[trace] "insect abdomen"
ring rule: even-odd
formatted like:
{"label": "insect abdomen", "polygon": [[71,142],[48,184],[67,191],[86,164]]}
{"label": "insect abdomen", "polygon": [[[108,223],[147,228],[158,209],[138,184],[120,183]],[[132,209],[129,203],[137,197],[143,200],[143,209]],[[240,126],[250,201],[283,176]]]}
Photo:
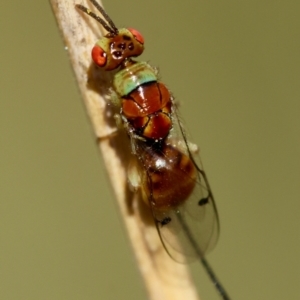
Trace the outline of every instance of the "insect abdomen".
{"label": "insect abdomen", "polygon": [[156,210],[161,211],[167,210],[171,208],[175,208],[187,200],[191,194],[196,184],[197,172],[195,165],[189,157],[174,147],[169,145],[165,145],[162,151],[154,151],[149,148],[145,150],[143,159],[147,171],[144,178],[144,188],[143,193],[152,203]]}

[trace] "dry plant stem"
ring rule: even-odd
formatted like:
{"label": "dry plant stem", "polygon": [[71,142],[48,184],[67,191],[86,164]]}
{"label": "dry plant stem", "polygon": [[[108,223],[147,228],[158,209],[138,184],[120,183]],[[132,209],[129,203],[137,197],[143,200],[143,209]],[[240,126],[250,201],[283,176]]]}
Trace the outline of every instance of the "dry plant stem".
{"label": "dry plant stem", "polygon": [[[50,0],[59,27],[63,36],[66,48],[68,52],[83,99],[102,153],[103,157],[118,203],[137,261],[141,273],[150,299],[154,300],[199,299],[187,266],[175,262],[168,257],[162,245],[148,209],[144,210],[138,194],[128,192],[125,166],[122,146],[127,148],[120,135],[111,135],[116,129],[107,123],[107,101],[103,98],[108,96],[104,93],[102,87],[108,86],[111,76],[105,73],[92,71],[90,53],[94,44],[104,33],[102,28],[93,20],[75,9],[75,4],[81,4],[90,7],[88,2],[82,3],[82,0]],[[99,90],[92,89],[87,82],[97,81],[91,84],[97,84]]]}

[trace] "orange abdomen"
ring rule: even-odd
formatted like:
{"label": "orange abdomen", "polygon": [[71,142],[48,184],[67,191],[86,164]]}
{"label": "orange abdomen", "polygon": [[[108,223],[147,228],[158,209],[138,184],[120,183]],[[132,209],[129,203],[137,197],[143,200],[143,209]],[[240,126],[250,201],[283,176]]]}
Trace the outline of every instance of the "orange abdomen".
{"label": "orange abdomen", "polygon": [[187,200],[193,191],[195,187],[197,176],[197,170],[193,162],[188,155],[184,154],[176,148],[170,145],[164,145],[163,149],[157,150],[149,148],[145,148],[142,157],[146,171],[143,176],[143,185],[142,183],[144,197],[151,201],[156,210],[161,211],[167,211],[171,208],[176,208]]}

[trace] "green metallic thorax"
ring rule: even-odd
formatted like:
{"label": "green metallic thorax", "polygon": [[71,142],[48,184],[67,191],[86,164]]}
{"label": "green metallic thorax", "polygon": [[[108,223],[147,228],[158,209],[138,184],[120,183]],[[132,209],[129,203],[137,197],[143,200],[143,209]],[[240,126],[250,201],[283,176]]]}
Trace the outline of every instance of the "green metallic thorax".
{"label": "green metallic thorax", "polygon": [[148,82],[157,81],[157,77],[155,71],[151,66],[145,62],[137,62],[126,67],[117,73],[116,73],[114,78],[113,83],[115,90],[120,97],[124,96],[129,94],[135,89],[141,85]]}

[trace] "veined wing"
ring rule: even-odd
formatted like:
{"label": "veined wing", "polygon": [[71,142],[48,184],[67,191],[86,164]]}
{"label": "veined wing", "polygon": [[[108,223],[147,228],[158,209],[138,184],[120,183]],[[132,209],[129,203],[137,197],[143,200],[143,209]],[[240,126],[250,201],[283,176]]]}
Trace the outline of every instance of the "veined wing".
{"label": "veined wing", "polygon": [[219,225],[218,216],[212,193],[209,186],[205,173],[195,159],[189,146],[182,128],[175,113],[175,118],[172,133],[167,141],[161,143],[155,142],[147,145],[143,142],[137,145],[137,154],[142,166],[142,190],[144,197],[147,197],[153,214],[160,237],[165,248],[171,257],[175,260],[180,262],[189,261],[201,258],[214,247],[218,239]]}

